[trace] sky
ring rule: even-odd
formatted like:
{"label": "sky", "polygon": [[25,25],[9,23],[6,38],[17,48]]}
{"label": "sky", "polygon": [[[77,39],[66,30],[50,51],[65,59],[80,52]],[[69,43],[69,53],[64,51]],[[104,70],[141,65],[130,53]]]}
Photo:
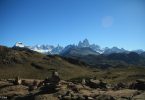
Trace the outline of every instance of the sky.
{"label": "sky", "polygon": [[120,48],[124,48],[130,50],[141,49],[145,49],[145,0],[0,0],[0,45],[3,45],[11,47],[17,42],[22,42],[26,45],[47,44],[55,45],[59,44],[63,46],[70,44],[77,44],[80,40],[84,40],[86,38],[92,43],[98,44],[102,47],[111,47],[116,46]]}

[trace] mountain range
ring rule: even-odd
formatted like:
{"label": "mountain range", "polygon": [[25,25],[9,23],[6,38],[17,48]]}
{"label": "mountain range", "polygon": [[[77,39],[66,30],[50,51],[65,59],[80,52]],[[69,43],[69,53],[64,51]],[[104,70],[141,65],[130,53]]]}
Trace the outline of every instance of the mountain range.
{"label": "mountain range", "polygon": [[[82,54],[81,56],[75,53],[79,58],[75,59],[67,57],[63,57],[58,55],[47,55],[36,52],[26,48],[22,43],[18,43],[20,44],[21,48],[16,47],[10,48],[4,46],[0,46],[0,79],[1,77],[0,84],[0,95],[5,96],[11,99],[7,100],[42,100],[44,98],[48,100],[80,100],[80,98],[70,98],[60,99],[56,98],[54,99],[50,96],[54,95],[58,96],[64,93],[64,95],[69,95],[66,97],[74,97],[78,95],[86,97],[88,96],[92,96],[90,99],[81,98],[82,100],[136,100],[138,99],[127,99],[137,95],[137,96],[144,92],[143,90],[145,86],[144,82],[145,76],[145,59],[138,54],[134,52],[127,53],[115,53],[107,55],[100,54],[100,55],[95,54],[91,55],[86,55]],[[72,46],[68,46],[68,48],[72,47],[73,51],[77,51],[81,50],[83,54],[83,52],[89,52],[93,53],[92,49],[86,47],[78,49]],[[100,93],[104,94],[98,99],[91,99],[94,95],[100,97]],[[59,77],[59,85],[55,86],[57,78],[55,77]],[[110,97],[110,93],[117,98],[117,99]],[[129,88],[132,86],[139,87],[137,88]],[[118,99],[117,96],[123,97]],[[71,94],[67,92],[71,90]],[[53,75],[54,72],[58,74]],[[139,98],[138,100],[145,100]],[[108,95],[106,98],[106,94]],[[39,96],[39,98],[36,97]],[[61,96],[64,97],[66,96]]]}
{"label": "mountain range", "polygon": [[123,48],[114,47],[110,48],[108,47],[102,48],[98,45],[94,44],[90,44],[88,40],[89,39],[85,39],[82,41],[78,41],[80,42],[76,45],[71,45],[71,44],[64,47],[59,45],[55,46],[51,45],[43,45],[45,44],[41,45],[27,46],[25,46],[22,42],[18,42],[13,46],[15,47],[19,47],[23,48],[23,47],[31,49],[31,50],[46,54],[53,54],[51,55],[56,54],[61,55],[68,54],[68,53],[76,55],[77,54],[85,55],[94,54],[96,55],[101,54],[106,54],[106,55],[114,53],[124,53],[135,52],[139,54],[143,53],[145,51],[141,49],[130,51]]}
{"label": "mountain range", "polygon": [[[117,47],[101,49],[100,46],[93,44],[89,44],[88,40],[86,38],[83,42],[79,41],[78,45],[69,45],[65,47],[61,47],[60,45],[56,46],[56,47],[52,45],[46,45],[26,46],[20,42],[17,43],[11,48],[3,46],[0,46],[0,77],[3,78],[10,78],[18,76],[21,76],[25,78],[43,78],[51,75],[50,73],[55,70],[57,70],[64,79],[70,79],[82,77],[87,76],[87,77],[94,76],[98,76],[98,74],[96,75],[98,69],[102,71],[100,73],[104,74],[104,71],[114,70],[118,73],[117,69],[121,70],[125,69],[127,74],[130,69],[130,68],[134,71],[130,71],[130,73],[135,72],[133,74],[135,78],[135,79],[139,77],[144,77],[144,74],[141,74],[140,73],[141,70],[144,73],[145,63],[145,53],[141,50],[132,51],[128,51],[122,48],[122,49],[117,48]],[[140,75],[136,77],[136,72]]]}

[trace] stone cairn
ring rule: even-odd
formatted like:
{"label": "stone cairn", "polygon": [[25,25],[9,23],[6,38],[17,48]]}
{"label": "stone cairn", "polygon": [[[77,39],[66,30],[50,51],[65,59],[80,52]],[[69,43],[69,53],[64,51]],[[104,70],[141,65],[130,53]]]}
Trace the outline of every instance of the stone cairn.
{"label": "stone cairn", "polygon": [[86,80],[84,79],[82,79],[81,83],[84,88],[86,85]]}
{"label": "stone cairn", "polygon": [[59,85],[60,79],[59,75],[57,71],[53,71],[55,72],[52,72],[52,74],[51,78],[48,78],[48,77],[42,82],[44,85],[44,86],[43,90],[47,92],[47,91],[52,92],[58,91],[59,89]]}
{"label": "stone cairn", "polygon": [[50,80],[50,83],[55,84],[55,85],[59,84],[60,80],[60,78],[58,72],[54,71],[52,74],[52,76]]}
{"label": "stone cairn", "polygon": [[17,76],[14,81],[14,85],[21,85],[22,81],[19,77],[20,76]]}

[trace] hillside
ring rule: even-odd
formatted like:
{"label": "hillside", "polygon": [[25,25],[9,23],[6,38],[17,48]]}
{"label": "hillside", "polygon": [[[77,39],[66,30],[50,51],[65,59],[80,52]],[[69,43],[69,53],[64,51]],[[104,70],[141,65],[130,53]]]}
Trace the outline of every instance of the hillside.
{"label": "hillside", "polygon": [[13,78],[17,76],[19,76],[25,78],[45,78],[49,76],[52,71],[57,70],[60,74],[63,79],[67,79],[74,78],[78,76],[90,75],[88,74],[92,73],[82,64],[78,61],[78,62],[74,64],[67,61],[67,59],[62,58],[58,56],[49,56],[38,53],[25,48],[9,48],[2,46],[0,46],[0,77],[3,78]]}
{"label": "hillside", "polygon": [[60,55],[67,57],[76,56],[80,56],[93,55],[100,55],[98,54],[100,53],[96,52],[90,48],[86,47],[82,48],[78,48],[78,47],[73,46],[63,51]]}
{"label": "hillside", "polygon": [[92,67],[101,68],[117,67],[121,67],[136,66],[140,66],[145,67],[145,56],[144,58],[143,54],[138,54],[134,52],[129,52],[131,53],[114,53],[107,55],[103,54],[97,55],[88,54],[90,55],[74,55],[76,54],[69,55],[69,53],[64,55],[66,56],[65,57],[71,58],[84,62],[90,66]]}
{"label": "hillside", "polygon": [[[25,48],[9,48],[2,46],[0,46],[0,77],[3,79],[13,78],[17,76],[19,76],[22,78],[39,79],[43,79],[50,76],[53,70],[54,71],[58,71],[62,79],[67,80],[79,80],[83,78],[91,78],[96,77],[99,79],[105,79],[106,81],[113,82],[126,81],[131,81],[135,80],[139,78],[145,78],[145,67],[142,67],[138,65],[129,64],[125,64],[127,63],[121,61],[121,58],[113,58],[115,59],[114,61],[111,55],[106,57],[99,55],[98,56],[94,55],[82,56],[76,59],[76,58],[61,57],[57,55],[44,55],[30,50]],[[127,79],[131,76],[130,80]],[[112,59],[113,60],[108,60],[108,59]],[[117,56],[112,56],[115,57]]]}

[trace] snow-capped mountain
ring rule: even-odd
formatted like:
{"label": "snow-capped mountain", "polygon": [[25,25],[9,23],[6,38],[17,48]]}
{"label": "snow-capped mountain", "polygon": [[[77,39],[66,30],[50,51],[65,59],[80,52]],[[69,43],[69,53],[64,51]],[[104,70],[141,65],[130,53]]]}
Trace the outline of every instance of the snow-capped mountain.
{"label": "snow-capped mountain", "polygon": [[[101,54],[105,54],[118,53],[127,53],[130,51],[123,49],[125,48],[120,48],[116,47],[108,48],[109,47],[102,48],[98,45],[94,44],[90,44],[88,40],[86,38],[84,41],[80,41],[78,44],[78,46],[79,48],[88,47],[97,52]],[[141,49],[140,51],[136,50],[137,52],[141,52]]]}
{"label": "snow-capped mountain", "polygon": [[18,42],[16,43],[15,43],[14,47],[18,47],[23,48],[26,46],[21,42]]}
{"label": "snow-capped mountain", "polygon": [[60,54],[61,51],[62,53],[63,47],[59,45],[58,45],[51,50],[51,54]]}
{"label": "snow-capped mountain", "polygon": [[89,39],[85,39],[85,40],[79,42],[78,45],[79,48],[88,47],[97,52],[102,53],[104,51],[102,50],[101,50],[100,46],[95,44],[90,44],[88,40]]}
{"label": "snow-capped mountain", "polygon": [[51,51],[55,48],[53,45],[36,45],[34,46],[30,46],[29,49],[42,53],[50,53],[51,55]]}
{"label": "snow-capped mountain", "polygon": [[30,49],[41,53],[50,54],[59,54],[63,49],[63,47],[59,45],[56,46],[56,47],[52,45],[36,45],[28,48]]}
{"label": "snow-capped mountain", "polygon": [[60,54],[64,54],[65,53],[69,51],[67,50],[73,49],[78,47],[75,45],[67,45],[60,53]]}
{"label": "snow-capped mountain", "polygon": [[133,52],[135,52],[139,54],[144,53],[145,51],[141,49],[137,49],[139,50],[133,50]]}
{"label": "snow-capped mountain", "polygon": [[[132,52],[124,49],[125,48],[120,48],[116,47],[108,48],[109,47],[102,48],[98,45],[94,44],[90,44],[88,40],[89,39],[85,39],[82,41],[78,41],[80,42],[76,45],[71,45],[71,44],[64,47],[63,47],[59,45],[55,46],[51,45],[38,45],[30,46],[26,46],[21,42],[17,42],[14,46],[14,47],[27,48],[32,49],[30,50],[36,51],[41,53],[50,54],[63,54],[69,50],[70,52],[70,49],[77,50],[77,51],[79,55],[79,51],[81,55],[81,50],[86,49],[88,53],[89,52],[88,50],[92,50],[97,53],[101,54],[105,54],[106,56],[106,54],[119,53],[127,53]],[[139,49],[137,50],[133,50],[133,52],[135,52],[139,54],[143,53],[144,52],[145,52],[144,50]],[[93,51],[90,51],[91,52]]]}
{"label": "snow-capped mountain", "polygon": [[116,53],[129,53],[129,51],[128,51],[123,48],[113,47],[111,48],[105,47],[103,51],[103,54],[107,54]]}
{"label": "snow-capped mountain", "polygon": [[25,46],[22,42],[18,42],[12,47],[26,48],[27,48],[34,51],[46,54],[59,54],[63,49],[63,47],[59,45],[55,47],[56,46],[50,45],[37,45],[39,44],[32,46]]}
{"label": "snow-capped mountain", "polygon": [[89,47],[90,45],[88,39],[86,39],[82,42],[83,41],[79,41],[78,46],[78,47],[82,48],[83,47]]}

